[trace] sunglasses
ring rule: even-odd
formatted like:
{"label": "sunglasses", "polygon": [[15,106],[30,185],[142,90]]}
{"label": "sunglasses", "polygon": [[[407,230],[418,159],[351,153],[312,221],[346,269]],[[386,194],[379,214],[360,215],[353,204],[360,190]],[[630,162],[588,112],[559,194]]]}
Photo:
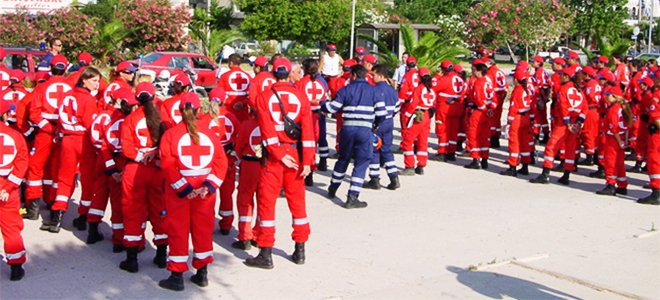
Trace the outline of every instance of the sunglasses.
{"label": "sunglasses", "polygon": [[57,47],[61,47],[64,45],[62,44],[56,44],[53,46]]}
{"label": "sunglasses", "polygon": [[122,73],[130,75],[132,75],[136,72],[128,71],[124,71],[120,72]]}

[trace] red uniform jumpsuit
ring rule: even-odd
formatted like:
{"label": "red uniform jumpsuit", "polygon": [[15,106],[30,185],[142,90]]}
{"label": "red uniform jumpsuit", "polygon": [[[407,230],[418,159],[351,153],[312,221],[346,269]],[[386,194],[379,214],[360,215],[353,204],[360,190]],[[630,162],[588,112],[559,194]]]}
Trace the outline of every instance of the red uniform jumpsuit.
{"label": "red uniform jumpsuit", "polygon": [[646,77],[646,72],[641,70],[634,74],[632,79],[628,87],[628,94],[631,101],[631,108],[634,118],[633,124],[629,131],[629,146],[634,149],[637,147],[637,137],[640,130],[646,130],[640,126],[640,120],[638,117],[640,114],[640,104],[642,92],[641,88],[639,86],[642,79]]}
{"label": "red uniform jumpsuit", "polygon": [[[126,159],[122,154],[121,131],[124,120],[126,116],[119,110],[114,110],[109,118],[109,122],[98,126],[101,133],[101,145],[99,151],[99,159],[102,163],[100,172],[100,176],[95,183],[99,189],[94,196],[92,203],[90,207],[87,219],[89,223],[100,223],[104,215],[108,200],[109,195],[112,213],[111,218],[112,228],[113,232],[112,241],[114,245],[122,245],[124,230],[122,202],[122,183],[111,177],[115,173],[122,173],[125,169]],[[97,182],[106,184],[98,187]]]}
{"label": "red uniform jumpsuit", "polygon": [[[91,215],[98,214],[98,210],[104,211],[106,207],[109,195],[108,178],[110,177],[105,172],[105,161],[100,153],[107,128],[110,124],[111,120],[111,115],[114,111],[114,107],[103,105],[99,110],[98,108],[96,116],[89,130],[89,134],[91,142],[94,148],[95,156],[94,167],[93,196],[88,211],[88,223]],[[95,209],[94,213],[89,212],[91,208]],[[97,103],[105,103],[102,99]],[[99,222],[103,215],[101,212],[101,217],[98,218]]]}
{"label": "red uniform jumpsuit", "polygon": [[[461,117],[464,109],[463,104],[463,93],[465,89],[465,82],[459,75],[454,72],[437,77],[437,82],[434,86],[434,90],[437,94],[437,98],[435,104],[436,112],[435,121],[436,119],[435,131],[438,138],[438,154],[451,154],[455,153],[458,139],[458,134],[460,129]],[[439,121],[442,123],[437,123]]]}
{"label": "red uniform jumpsuit", "polygon": [[155,158],[149,162],[145,162],[145,156],[158,152],[158,147],[154,142],[148,129],[143,107],[139,108],[127,116],[122,124],[120,136],[123,154],[128,160],[122,178],[122,213],[124,220],[124,237],[123,244],[126,248],[139,246],[144,243],[143,238],[147,220],[151,222],[154,235],[153,241],[155,245],[167,245],[167,235],[164,230],[162,216],[164,209],[164,203],[162,198],[163,188],[163,175],[161,170],[158,166],[159,159]]}
{"label": "red uniform jumpsuit", "polygon": [[167,130],[168,129],[173,127],[182,121],[181,111],[179,110],[181,93],[172,96],[163,102],[160,107],[160,113],[161,119]]}
{"label": "red uniform jumpsuit", "polygon": [[132,89],[131,85],[127,81],[120,77],[116,77],[113,81],[105,86],[101,84],[99,89],[100,93],[98,94],[99,100],[103,99],[105,104],[109,104],[112,100],[111,96],[113,91],[123,88]]}
{"label": "red uniform jumpsuit", "polygon": [[0,202],[0,229],[4,243],[4,251],[8,264],[23,264],[26,260],[26,253],[21,233],[24,226],[22,217],[19,212],[20,204],[19,187],[27,170],[28,164],[28,151],[23,135],[1,122],[0,123],[0,190],[5,190],[9,195],[7,202]]}
{"label": "red uniform jumpsuit", "polygon": [[586,118],[581,135],[582,143],[585,149],[585,153],[589,155],[594,155],[597,147],[597,140],[599,133],[600,118],[599,107],[601,103],[602,94],[602,88],[597,79],[593,79],[585,83],[584,90],[583,92],[587,100],[588,110],[586,114]]}
{"label": "red uniform jumpsuit", "polygon": [[[409,105],[412,100],[413,93],[420,83],[420,79],[417,68],[412,68],[404,75],[403,80],[400,86],[398,95],[399,99],[399,103],[401,111],[405,111],[407,106]],[[407,119],[402,113],[400,117],[401,123],[401,127],[404,128],[405,126],[405,121]]]}
{"label": "red uniform jumpsuit", "polygon": [[575,87],[573,82],[568,82],[561,86],[558,96],[558,102],[556,108],[558,116],[551,134],[550,139],[544,151],[544,157],[543,168],[551,169],[553,166],[555,154],[562,142],[566,147],[564,167],[566,171],[575,171],[575,161],[576,151],[579,134],[570,132],[567,125],[576,122],[583,123],[586,117],[585,113],[588,108],[585,96]]}
{"label": "red uniform jumpsuit", "polygon": [[488,110],[495,110],[497,106],[495,99],[495,93],[492,85],[486,76],[475,79],[473,88],[472,107],[469,119],[469,125],[467,132],[468,145],[470,152],[470,157],[474,159],[489,159],[489,149],[490,143],[489,139],[491,135],[489,128],[492,123],[490,119],[487,115]]}
{"label": "red uniform jumpsuit", "polygon": [[505,75],[498,67],[494,65],[488,69],[485,77],[490,80],[493,87],[494,93],[493,101],[496,105],[494,112],[495,112],[494,116],[489,118],[491,123],[490,128],[491,132],[491,136],[501,136],[501,121],[503,109],[503,103],[506,97],[508,86]]}
{"label": "red uniform jumpsuit", "polygon": [[[471,76],[466,80],[465,84],[463,96],[464,101],[464,105],[463,113],[461,118],[460,129],[458,136],[459,141],[464,142],[467,138],[467,131],[469,127],[469,120],[472,108],[466,104],[472,103],[474,98],[474,83],[477,77]],[[465,146],[465,150],[469,151],[469,146],[466,142]]]}
{"label": "red uniform jumpsuit", "polygon": [[[647,163],[648,173],[650,181],[650,185],[652,189],[660,189],[660,131],[656,131],[653,135],[649,133],[647,157],[648,157]],[[649,123],[653,124],[659,120],[660,120],[660,89],[653,92],[653,98],[652,103],[649,107]]]}
{"label": "red uniform jumpsuit", "polygon": [[[534,120],[534,134],[538,135],[542,133],[546,136],[550,133],[550,127],[548,121],[547,103],[550,101],[550,84],[547,72],[546,72],[542,66],[536,69],[533,77],[531,77],[532,81],[538,93],[537,101],[544,101],[542,104],[537,102],[537,105],[533,106]],[[542,91],[547,91],[547,99],[542,99],[541,96]]]}
{"label": "red uniform jumpsuit", "polygon": [[[310,233],[310,228],[306,212],[305,189],[303,179],[300,173],[304,166],[312,166],[314,162],[315,151],[311,110],[304,94],[300,93],[292,84],[284,82],[277,82],[272,86],[278,93],[288,116],[297,123],[301,125],[302,133],[302,149],[297,149],[296,142],[285,134],[282,114],[276,98],[272,91],[268,90],[257,97],[258,120],[263,142],[268,152],[268,158],[261,170],[257,198],[257,206],[260,230],[257,239],[258,247],[273,247],[275,240],[275,204],[283,186],[293,221],[293,228],[292,239],[297,243],[303,243],[307,241]],[[289,155],[297,161],[299,166],[298,170],[286,167],[281,161],[285,155]]]}
{"label": "red uniform jumpsuit", "polygon": [[249,104],[248,91],[251,79],[250,75],[237,66],[233,66],[228,72],[223,73],[219,80],[218,85],[226,91],[227,98],[224,104],[228,111],[237,117],[239,121],[247,119],[249,114],[248,112],[247,105]]}
{"label": "red uniform jumpsuit", "polygon": [[[220,187],[220,201],[218,209],[218,213],[222,219],[218,222],[221,230],[230,230],[232,226],[234,218],[233,205],[233,196],[236,186],[236,165],[238,158],[235,149],[236,136],[240,125],[239,120],[231,113],[224,109],[224,106],[222,106],[217,120],[212,120],[205,116],[201,117],[206,121],[208,125],[220,138],[221,143],[223,147],[228,161],[227,170],[222,184]],[[223,125],[225,126],[218,126],[218,122]]]}
{"label": "red uniform jumpsuit", "polygon": [[[317,141],[317,148],[321,157],[325,156],[326,158],[329,150],[327,147],[323,149],[319,147],[318,143],[321,133],[326,134],[325,132],[321,132],[320,127],[320,101],[327,101],[328,87],[316,78],[313,82],[310,75],[305,75],[302,79],[295,83],[296,87],[304,94],[307,95],[307,99],[310,101],[312,113],[312,118],[314,129],[315,141]],[[324,118],[322,122],[326,122]]]}
{"label": "red uniform jumpsuit", "polygon": [[606,142],[603,151],[605,157],[604,162],[604,170],[606,178],[606,183],[609,185],[615,185],[620,188],[627,188],[628,183],[626,178],[625,157],[625,152],[613,136],[618,134],[622,141],[625,140],[625,134],[627,129],[620,104],[614,102],[608,109],[605,118],[607,128],[606,137]]}
{"label": "red uniform jumpsuit", "polygon": [[[415,155],[417,158],[417,166],[422,167],[426,166],[428,158],[428,141],[430,130],[430,119],[428,109],[432,108],[436,101],[436,94],[434,90],[428,88],[424,85],[420,83],[414,91],[411,101],[402,112],[404,116],[404,127],[402,131],[402,138],[401,147],[403,151],[405,168],[415,168]],[[414,113],[418,110],[422,112],[422,118],[420,122],[416,122]],[[415,153],[415,145],[417,153]]]}
{"label": "red uniform jumpsuit", "polygon": [[628,67],[627,67],[625,63],[619,63],[618,65],[617,63],[614,73],[616,79],[619,83],[624,88],[628,86],[630,82],[630,71]]}
{"label": "red uniform jumpsuit", "polygon": [[276,82],[276,80],[270,71],[261,71],[255,75],[255,77],[251,80],[248,92],[249,96],[249,104],[252,108],[256,106],[256,98],[258,94],[263,92]]}
{"label": "red uniform jumpsuit", "polygon": [[255,206],[255,197],[259,183],[259,175],[261,172],[261,165],[259,158],[263,153],[261,142],[261,134],[256,118],[250,118],[241,124],[236,139],[236,152],[241,158],[240,163],[237,199],[237,208],[239,216],[238,229],[238,234],[237,238],[239,241],[254,240],[258,230],[258,223],[252,229],[252,224]]}
{"label": "red uniform jumpsuit", "polygon": [[[165,179],[163,196],[165,201],[164,224],[169,240],[169,251],[167,263],[167,269],[173,272],[184,272],[188,270],[189,236],[192,236],[193,252],[192,268],[199,269],[213,262],[213,241],[215,192],[222,183],[223,177],[226,172],[227,162],[224,152],[219,140],[214,137],[214,132],[207,128],[203,121],[197,120],[199,142],[195,143],[189,134],[185,123],[180,123],[166,132],[162,137],[160,148],[160,156]],[[192,191],[205,186],[208,188],[208,194],[203,197],[199,195],[191,199],[186,198]]]}
{"label": "red uniform jumpsuit", "polygon": [[[640,97],[640,102],[638,105],[638,115],[636,115],[639,120],[639,129],[637,135],[637,141],[635,149],[636,157],[636,161],[641,162],[647,160],[648,142],[649,136],[647,128],[649,124],[647,117],[650,111],[650,106],[654,105],[653,96],[653,92],[650,90],[646,91],[643,91]],[[640,117],[645,114],[645,117]]]}
{"label": "red uniform jumpsuit", "polygon": [[11,85],[10,78],[10,70],[6,68],[4,64],[3,63],[0,67],[0,91],[3,91]]}
{"label": "red uniform jumpsuit", "polygon": [[520,84],[515,86],[511,95],[511,105],[509,109],[507,120],[509,127],[509,156],[507,163],[511,166],[516,167],[521,160],[523,164],[531,164],[531,153],[533,149],[532,129],[531,120],[536,116],[533,114],[534,108],[533,94],[527,92],[524,85]]}
{"label": "red uniform jumpsuit", "polygon": [[[22,133],[25,137],[29,136],[35,131],[28,121],[29,117],[29,113],[28,108],[32,97],[26,97],[31,93],[26,90],[22,84],[17,83],[10,86],[10,87],[0,92],[0,99],[11,101],[16,105],[16,110],[11,112],[9,121],[14,120],[11,127]],[[28,149],[30,149],[30,145],[28,143]]]}
{"label": "red uniform jumpsuit", "polygon": [[[560,90],[562,86],[560,79],[559,73],[555,72],[551,77],[552,86],[552,100],[550,112],[551,118],[551,131],[554,131],[554,127],[557,123],[562,121],[559,115],[560,114],[558,105],[559,101],[558,99]],[[564,142],[560,141],[557,147],[558,147],[561,159],[564,159],[565,147]]]}
{"label": "red uniform jumpsuit", "polygon": [[[27,97],[30,97],[29,120],[38,127],[34,143],[34,152],[30,157],[28,166],[26,196],[26,205],[33,199],[43,198],[49,205],[54,200],[53,179],[55,179],[49,171],[56,170],[59,157],[59,152],[55,149],[59,147],[55,142],[57,123],[59,118],[58,109],[66,94],[72,90],[72,87],[67,84],[65,78],[61,76],[52,76],[49,80],[37,86],[33,92]],[[47,185],[43,190],[42,185]]]}

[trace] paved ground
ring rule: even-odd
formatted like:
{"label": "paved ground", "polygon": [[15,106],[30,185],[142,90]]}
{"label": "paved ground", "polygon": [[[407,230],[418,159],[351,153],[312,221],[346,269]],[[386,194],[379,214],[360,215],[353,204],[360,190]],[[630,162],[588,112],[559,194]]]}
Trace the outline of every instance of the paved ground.
{"label": "paved ground", "polygon": [[[116,268],[125,255],[112,253],[109,240],[89,246],[84,243],[86,233],[72,230],[71,221],[75,214],[75,204],[66,216],[64,230],[58,234],[39,231],[40,221],[28,221],[23,232],[29,253],[26,279],[17,283],[8,281],[9,270],[4,265],[0,274],[0,299],[74,298],[79,299],[167,298],[223,299],[456,299],[506,298],[529,299],[612,299],[631,298],[660,299],[660,233],[650,230],[660,228],[660,207],[638,205],[633,200],[648,193],[640,187],[648,180],[640,174],[631,175],[630,197],[606,197],[593,194],[605,183],[583,176],[594,168],[580,168],[570,187],[556,185],[556,173],[550,185],[534,185],[527,182],[528,177],[512,178],[496,174],[504,168],[505,151],[494,151],[490,170],[474,171],[460,167],[469,160],[461,158],[454,164],[431,162],[424,176],[402,177],[402,188],[397,191],[364,191],[361,198],[369,202],[369,207],[362,210],[346,210],[323,196],[329,180],[330,171],[316,176],[316,184],[307,194],[312,233],[307,249],[307,263],[303,266],[294,265],[287,258],[294,248],[290,236],[290,215],[283,200],[278,203],[278,228],[273,270],[254,270],[241,264],[248,255],[257,255],[256,248],[247,253],[230,248],[232,238],[215,234],[215,262],[210,268],[210,286],[202,290],[188,281],[184,292],[177,293],[159,289],[156,281],[168,277],[168,271],[157,269],[151,262],[155,249],[150,246],[140,256],[141,268],[139,274],[130,274]],[[339,195],[344,195],[349,187],[347,182],[340,187]],[[101,228],[107,238],[111,234],[107,223]],[[540,168],[532,167],[531,172],[538,174]],[[402,166],[402,157],[397,155],[398,164]]]}

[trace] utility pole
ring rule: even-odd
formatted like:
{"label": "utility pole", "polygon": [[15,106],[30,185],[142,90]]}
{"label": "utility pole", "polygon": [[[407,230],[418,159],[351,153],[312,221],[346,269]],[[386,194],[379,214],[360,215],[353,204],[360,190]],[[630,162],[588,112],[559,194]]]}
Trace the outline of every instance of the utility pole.
{"label": "utility pole", "polygon": [[654,4],[655,0],[651,0],[650,10],[649,17],[649,23],[648,42],[647,53],[652,53],[652,31],[654,20]]}
{"label": "utility pole", "polygon": [[356,0],[353,0],[352,3],[352,16],[351,31],[350,50],[349,48],[350,54],[350,56],[349,56],[352,60],[354,51],[355,33],[355,16],[356,4]]}

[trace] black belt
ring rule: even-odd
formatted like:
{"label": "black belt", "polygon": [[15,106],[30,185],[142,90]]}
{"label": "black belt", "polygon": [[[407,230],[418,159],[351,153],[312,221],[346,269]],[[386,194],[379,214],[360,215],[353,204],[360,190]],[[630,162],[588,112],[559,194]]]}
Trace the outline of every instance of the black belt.
{"label": "black belt", "polygon": [[528,111],[526,112],[518,112],[518,115],[524,116],[528,114],[530,112]]}
{"label": "black belt", "polygon": [[596,105],[589,105],[588,108],[591,109],[596,109],[599,107]]}
{"label": "black belt", "polygon": [[248,155],[242,155],[241,159],[247,161],[259,162],[260,160],[261,159],[254,156]]}

